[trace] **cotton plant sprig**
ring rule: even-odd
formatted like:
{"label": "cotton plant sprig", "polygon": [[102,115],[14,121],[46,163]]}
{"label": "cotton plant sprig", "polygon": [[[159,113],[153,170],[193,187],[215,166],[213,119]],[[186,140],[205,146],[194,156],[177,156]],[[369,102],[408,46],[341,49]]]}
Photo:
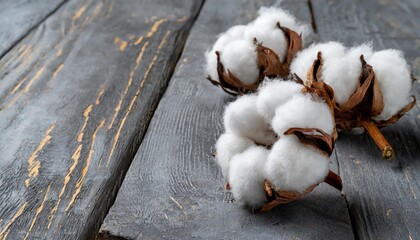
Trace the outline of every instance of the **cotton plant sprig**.
{"label": "cotton plant sprig", "polygon": [[238,25],[232,27],[220,35],[211,50],[206,53],[206,69],[207,79],[215,85],[220,87],[226,92],[232,95],[241,95],[245,93],[256,91],[261,81],[266,77],[287,77],[289,74],[289,68],[292,60],[296,53],[302,49],[302,37],[305,42],[310,32],[309,26],[299,23],[294,16],[279,8],[268,8],[264,7],[259,10],[259,16],[253,21],[246,25]]}
{"label": "cotton plant sprig", "polygon": [[396,122],[415,105],[415,98],[410,93],[413,81],[411,75],[410,69],[404,58],[403,53],[397,50],[390,49],[374,52],[370,45],[366,44],[351,48],[345,48],[342,44],[335,42],[328,43],[314,44],[297,55],[291,66],[291,71],[306,81],[313,82],[314,80],[327,83],[333,89],[336,103],[334,108],[336,127],[341,130],[348,131],[355,129],[363,128],[367,131],[381,150],[383,157],[389,159],[394,155],[394,150],[378,129]]}
{"label": "cotton plant sprig", "polygon": [[298,83],[281,79],[267,80],[260,87],[256,94],[242,96],[226,107],[224,118],[225,133],[221,135],[216,144],[216,159],[228,183],[227,188],[231,190],[235,199],[263,212],[271,210],[275,206],[293,201],[303,197],[310,192],[320,183],[325,182],[341,190],[341,178],[329,170],[329,157],[332,153],[335,139],[334,117],[330,106],[333,102],[333,97],[320,85],[304,86]]}

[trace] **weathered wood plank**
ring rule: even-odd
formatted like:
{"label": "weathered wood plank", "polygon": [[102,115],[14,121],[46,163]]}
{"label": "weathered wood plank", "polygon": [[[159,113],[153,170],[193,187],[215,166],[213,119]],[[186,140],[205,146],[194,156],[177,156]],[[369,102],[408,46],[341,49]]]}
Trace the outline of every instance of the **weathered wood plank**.
{"label": "weathered wood plank", "polygon": [[117,191],[139,145],[158,102],[166,87],[185,42],[189,29],[201,6],[201,1],[186,0],[164,1],[147,0],[143,1],[127,0],[82,1],[75,0],[67,3],[43,23],[0,60],[0,146],[0,239],[83,239],[95,234],[114,199]]}
{"label": "weathered wood plank", "polygon": [[[380,158],[380,154],[372,140],[367,135],[355,136],[342,134],[336,145],[336,151],[339,164],[340,173],[343,178],[344,189],[358,239],[420,239],[419,221],[420,203],[418,199],[420,195],[420,164],[419,160],[420,138],[420,118],[419,103],[415,108],[393,126],[386,127],[382,131],[396,152],[396,156],[390,162]],[[420,55],[418,44],[420,40],[419,12],[420,6],[420,1],[387,1],[383,0],[353,1],[319,0],[312,2],[319,35],[322,40],[338,40],[350,45],[354,45],[371,40],[377,49],[390,48],[396,48],[404,51],[418,79],[420,75]],[[417,82],[413,92],[420,100],[420,87]]]}
{"label": "weathered wood plank", "polygon": [[[232,196],[224,190],[224,183],[218,167],[211,156],[216,139],[223,132],[222,117],[224,105],[233,99],[207,81],[203,74],[204,58],[203,53],[215,40],[218,34],[233,25],[246,23],[255,17],[258,9],[261,5],[270,5],[273,1],[227,1],[222,2],[215,0],[206,2],[189,36],[186,47],[169,86],[156,111],[146,135],[128,172],[114,204],[104,222],[99,237],[105,238],[110,236],[134,239],[279,239],[354,239],[345,202],[338,192],[328,186],[321,185],[305,199],[276,209],[266,214],[255,214],[233,202]],[[284,3],[288,8],[299,15],[302,20],[309,21],[310,17],[307,1],[291,1]]]}
{"label": "weathered wood plank", "polygon": [[2,0],[0,3],[0,57],[2,56],[31,30],[38,25],[59,8],[67,0],[47,0],[41,1],[19,0]]}

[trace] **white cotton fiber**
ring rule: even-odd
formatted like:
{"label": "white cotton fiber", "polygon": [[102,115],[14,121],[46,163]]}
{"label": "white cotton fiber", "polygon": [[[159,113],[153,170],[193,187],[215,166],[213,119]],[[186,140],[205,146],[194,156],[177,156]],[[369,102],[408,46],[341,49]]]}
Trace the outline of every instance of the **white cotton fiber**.
{"label": "white cotton fiber", "polygon": [[280,61],[284,61],[286,54],[288,46],[288,42],[282,30],[275,25],[271,26],[262,26],[250,25],[245,32],[245,40],[252,42],[254,38],[265,47],[267,47],[274,51],[279,57]]}
{"label": "white cotton fiber", "polygon": [[366,59],[367,63],[371,65],[373,68],[377,78],[382,92],[384,103],[384,108],[380,115],[374,118],[376,120],[386,120],[388,119],[397,113],[411,101],[410,93],[412,85],[411,72],[409,66],[405,60],[402,52],[394,49],[388,49],[381,51],[375,52],[370,58]]}
{"label": "white cotton fiber", "polygon": [[227,133],[231,133],[236,134],[240,136],[248,138],[260,144],[268,145],[272,145],[277,139],[275,133],[271,129],[269,125],[262,116],[260,116],[257,110],[256,104],[257,96],[255,95],[246,95],[239,98],[234,102],[230,103],[226,108],[224,116],[224,122],[225,128]]}
{"label": "white cotton fiber", "polygon": [[292,63],[290,67],[290,72],[298,75],[301,79],[305,81],[307,79],[307,75],[317,57],[318,52],[322,52],[322,57],[324,60],[329,59],[333,60],[335,58],[342,58],[345,54],[345,47],[341,43],[335,42],[329,42],[327,43],[319,43],[310,45],[307,49],[303,50],[297,54]]}
{"label": "white cotton fiber", "polygon": [[228,174],[229,172],[229,165],[232,157],[244,151],[250,147],[255,145],[253,141],[249,139],[232,134],[226,133],[220,136],[216,143],[216,160],[220,167],[221,167],[222,173],[225,179],[229,180]]}
{"label": "white cotton fiber", "polygon": [[288,28],[294,31],[298,34],[302,34],[302,39],[304,44],[309,41],[308,37],[312,32],[310,25],[300,23],[293,15],[286,11],[280,8],[270,7],[263,7],[259,9],[259,14],[258,18],[253,21],[250,25],[257,26],[272,26],[276,27],[277,22],[280,22],[281,26]]}
{"label": "white cotton fiber", "polygon": [[326,103],[320,101],[316,101],[312,98],[310,94],[300,95],[295,96],[283,105],[276,109],[274,119],[273,117],[272,126],[275,132],[281,137],[287,130],[294,127],[301,128],[317,128],[322,130],[331,135],[332,135],[335,123],[333,121],[332,115]]}
{"label": "white cotton fiber", "polygon": [[266,202],[265,192],[263,186],[265,178],[264,170],[269,150],[263,147],[252,147],[242,153],[235,155],[231,161],[229,173],[229,181],[232,193],[235,199],[252,207],[260,207]]}
{"label": "white cotton fiber", "polygon": [[330,57],[326,56],[324,59],[324,62],[321,73],[321,79],[333,88],[336,101],[338,104],[342,104],[347,101],[350,97],[356,90],[359,80],[360,75],[362,70],[362,65],[360,59],[360,55],[369,56],[372,54],[372,49],[370,45],[367,44],[355,47],[354,47],[347,50],[344,56],[340,57]]}
{"label": "white cotton fiber", "polygon": [[275,143],[269,155],[265,168],[267,180],[271,182],[276,190],[295,191],[302,193],[309,187],[314,184],[322,182],[329,172],[329,159],[315,150],[304,145],[294,136],[284,136]]}
{"label": "white cotton fiber", "polygon": [[215,52],[217,51],[222,52],[225,47],[228,43],[235,40],[242,39],[244,35],[245,27],[244,25],[236,25],[227,30],[225,33],[220,34],[217,40],[211,50],[205,53],[207,61],[206,70],[206,75],[210,76],[213,80],[218,80],[217,67],[217,58]]}
{"label": "white cotton fiber", "polygon": [[241,82],[248,85],[257,82],[259,75],[259,71],[257,63],[257,57],[256,48],[254,44],[250,41],[240,40],[236,40],[227,44],[221,53],[221,61],[225,68],[228,70],[239,79],[241,80]]}
{"label": "white cotton fiber", "polygon": [[271,122],[274,116],[275,112],[277,108],[285,103],[295,95],[300,95],[303,87],[302,85],[292,81],[286,81],[280,78],[269,81],[267,78],[260,86],[258,90],[257,105],[257,110],[260,115],[264,117],[267,122]]}

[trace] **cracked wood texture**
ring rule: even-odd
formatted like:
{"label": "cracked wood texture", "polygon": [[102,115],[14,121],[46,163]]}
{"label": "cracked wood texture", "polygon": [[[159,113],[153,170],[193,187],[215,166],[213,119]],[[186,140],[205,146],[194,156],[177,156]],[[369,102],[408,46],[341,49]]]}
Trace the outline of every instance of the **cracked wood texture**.
{"label": "cracked wood texture", "polygon": [[[417,97],[417,105],[395,125],[387,127],[381,130],[396,152],[395,156],[390,162],[380,158],[380,152],[370,137],[365,134],[356,136],[352,135],[341,134],[335,148],[340,171],[343,181],[345,195],[348,202],[350,215],[355,233],[357,239],[405,239],[409,240],[420,239],[420,204],[419,199],[420,193],[420,88],[418,81],[414,84],[413,94]],[[375,49],[394,48],[404,51],[415,75],[419,80],[420,74],[420,53],[419,49],[420,37],[420,2],[415,0],[401,1],[386,0],[352,1],[326,0],[312,1],[314,16],[321,41],[339,40],[350,46],[360,44],[366,41],[371,41],[374,45]]]}
{"label": "cracked wood texture", "polygon": [[[207,81],[203,73],[204,53],[214,42],[218,34],[237,24],[245,24],[255,18],[259,7],[272,5],[274,1],[229,1],[207,0],[204,5],[187,41],[186,47],[168,87],[157,109],[144,139],[118,193],[116,201],[106,218],[99,234],[98,239],[262,239],[354,239],[346,204],[338,191],[322,184],[306,198],[297,202],[281,206],[266,214],[256,214],[234,202],[231,195],[224,188],[225,183],[219,169],[212,156],[213,148],[216,140],[223,130],[222,118],[224,105],[233,99]],[[282,3],[303,21],[310,21],[310,14],[307,1],[290,0]]]}
{"label": "cracked wood texture", "polygon": [[67,0],[45,0],[41,1],[25,0],[2,0],[0,4],[0,56],[2,56],[21,39],[35,27],[46,18],[58,9]]}
{"label": "cracked wood texture", "polygon": [[[0,59],[0,239],[85,239],[95,235],[115,198],[116,193],[139,145],[159,100],[165,89],[181,52],[190,28],[203,2],[194,0],[155,0],[93,1],[72,0],[67,2],[36,27]],[[12,7],[11,1],[1,1],[1,11],[17,12],[36,3],[31,1],[21,1],[23,6],[16,5],[15,9],[4,9],[4,4]],[[43,10],[47,12],[58,5],[45,1],[36,6],[50,5]],[[2,21],[1,28],[20,27],[4,25]],[[14,39],[5,44],[13,44]],[[5,41],[2,34],[0,41]],[[34,13],[34,17],[42,14]]]}

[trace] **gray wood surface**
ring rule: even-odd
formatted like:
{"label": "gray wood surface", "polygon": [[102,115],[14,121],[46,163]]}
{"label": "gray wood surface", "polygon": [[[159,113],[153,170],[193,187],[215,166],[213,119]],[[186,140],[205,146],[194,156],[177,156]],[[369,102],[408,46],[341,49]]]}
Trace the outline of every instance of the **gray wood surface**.
{"label": "gray wood surface", "polygon": [[0,57],[2,56],[21,39],[29,33],[29,32],[57,10],[57,9],[68,0],[45,0],[41,1],[23,0],[2,0],[0,3]]}
{"label": "gray wood surface", "polygon": [[203,2],[195,0],[176,0],[170,1],[158,0],[90,1],[74,0],[68,2],[48,18],[0,59],[0,239],[84,239],[95,234],[114,199],[122,179],[132,160],[160,98],[164,91],[183,47],[189,30]]}
{"label": "gray wood surface", "polygon": [[[206,81],[203,71],[204,63],[204,51],[212,45],[218,34],[233,25],[246,23],[256,17],[256,12],[261,5],[269,6],[273,1],[229,1],[207,0],[190,34],[183,54],[167,90],[159,104],[143,141],[121,187],[115,203],[104,221],[99,238],[156,239],[344,239],[354,239],[345,201],[336,190],[322,184],[306,198],[300,201],[279,207],[266,214],[256,214],[234,202],[231,195],[224,190],[224,183],[220,171],[211,154],[216,140],[223,130],[222,119],[224,105],[233,99]],[[291,1],[285,1],[285,6],[305,21],[311,21],[307,1]]]}
{"label": "gray wood surface", "polygon": [[[373,142],[367,135],[356,136],[341,134],[336,145],[336,152],[345,193],[357,239],[420,239],[420,178],[420,114],[418,101],[415,107],[395,125],[384,128],[382,131],[396,152],[396,156],[389,162],[380,158],[380,153]],[[409,61],[417,78],[420,78],[420,52],[419,48],[420,36],[420,1],[369,0],[364,1],[312,0],[314,16],[319,36],[323,41],[334,40],[342,41],[348,45],[356,45],[366,41],[372,41],[376,49],[393,48],[403,50]],[[420,87],[417,81],[413,92],[420,101]]]}

